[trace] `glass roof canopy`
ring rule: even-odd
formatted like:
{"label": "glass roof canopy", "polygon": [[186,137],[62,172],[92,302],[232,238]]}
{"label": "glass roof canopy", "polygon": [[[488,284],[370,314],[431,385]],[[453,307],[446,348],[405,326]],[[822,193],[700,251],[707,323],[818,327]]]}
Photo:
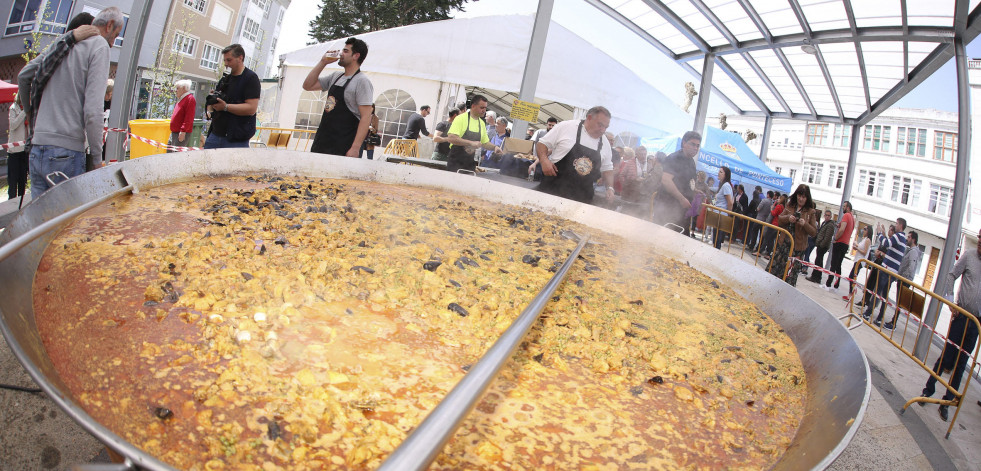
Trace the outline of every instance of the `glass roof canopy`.
{"label": "glass roof canopy", "polygon": [[713,93],[741,114],[863,125],[897,101],[953,57],[955,36],[967,44],[981,32],[979,0],[585,0],[620,23],[701,79],[704,61],[709,56],[718,70],[712,76]]}

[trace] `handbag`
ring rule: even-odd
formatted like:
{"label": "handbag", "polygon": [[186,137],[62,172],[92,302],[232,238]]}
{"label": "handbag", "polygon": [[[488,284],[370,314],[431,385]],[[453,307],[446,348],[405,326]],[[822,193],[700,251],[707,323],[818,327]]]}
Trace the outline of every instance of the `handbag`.
{"label": "handbag", "polygon": [[381,139],[379,135],[375,133],[369,133],[365,139],[365,145],[380,146],[381,144]]}

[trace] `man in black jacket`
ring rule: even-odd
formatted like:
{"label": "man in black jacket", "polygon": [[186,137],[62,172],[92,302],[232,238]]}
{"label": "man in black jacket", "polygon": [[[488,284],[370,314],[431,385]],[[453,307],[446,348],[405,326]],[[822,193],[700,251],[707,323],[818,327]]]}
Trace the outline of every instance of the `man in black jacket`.
{"label": "man in black jacket", "polygon": [[214,100],[207,100],[206,110],[212,114],[212,121],[204,149],[220,148],[248,148],[250,140],[256,132],[256,116],[261,89],[259,76],[244,65],[245,52],[241,45],[234,44],[222,49],[224,65],[231,72],[220,80],[212,94]]}

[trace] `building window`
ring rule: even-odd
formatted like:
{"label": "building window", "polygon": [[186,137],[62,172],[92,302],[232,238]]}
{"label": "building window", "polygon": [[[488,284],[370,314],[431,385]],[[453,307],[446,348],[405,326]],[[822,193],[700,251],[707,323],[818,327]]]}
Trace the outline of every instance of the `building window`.
{"label": "building window", "polygon": [[883,173],[869,172],[861,169],[858,188],[860,194],[868,196],[882,197],[883,188],[885,184],[885,174]]}
{"label": "building window", "polygon": [[835,147],[841,147],[848,148],[850,145],[850,138],[851,126],[843,125],[834,125],[834,132],[832,140],[831,145]]}
{"label": "building window", "polygon": [[867,125],[865,128],[863,145],[863,149],[868,150],[873,150],[885,152],[889,151],[889,145],[891,126]]}
{"label": "building window", "polygon": [[807,138],[806,143],[809,145],[824,145],[824,140],[827,133],[828,124],[809,124],[807,127]]}
{"label": "building window", "polygon": [[209,70],[217,70],[221,57],[221,48],[205,42],[200,63],[200,67]]}
{"label": "building window", "polygon": [[925,157],[926,138],[927,134],[926,129],[914,128],[898,127],[897,140],[897,153],[913,156]]}
{"label": "building window", "polygon": [[804,162],[802,170],[802,182],[811,184],[820,183],[823,170],[823,164],[818,163]]}
{"label": "building window", "polygon": [[838,189],[842,188],[845,168],[846,167],[834,165],[829,165],[829,172],[827,186],[832,187]]}
{"label": "building window", "polygon": [[247,39],[253,42],[257,42],[259,34],[259,29],[260,25],[256,22],[250,18],[246,18],[244,24],[242,32],[242,36]]}
{"label": "building window", "polygon": [[271,41],[270,52],[272,54],[274,54],[276,50],[277,40],[278,39],[274,37]]}
{"label": "building window", "polygon": [[280,25],[282,22],[284,17],[285,11],[285,9],[280,9],[278,18],[277,23],[277,25]]}
{"label": "building window", "polygon": [[937,131],[935,133],[935,138],[934,159],[949,162],[955,162],[958,142],[958,137],[956,133]]}
{"label": "building window", "polygon": [[892,201],[907,205],[915,206],[918,202],[918,194],[921,183],[920,179],[914,181],[908,177],[893,176]]}
{"label": "building window", "polygon": [[379,119],[380,134],[382,139],[381,145],[385,146],[391,139],[399,139],[407,131],[408,120],[412,113],[416,111],[416,104],[410,94],[402,90],[396,89],[390,89],[379,95],[376,101],[376,113]]}
{"label": "building window", "polygon": [[789,172],[789,176],[792,182],[795,178],[797,172],[796,169],[790,169]]}
{"label": "building window", "polygon": [[222,32],[227,32],[232,13],[231,9],[221,4],[217,3],[213,7],[209,25],[213,28]]}
{"label": "building window", "polygon": [[272,2],[272,0],[265,0],[264,3],[264,18],[268,19],[271,6]]}
{"label": "building window", "polygon": [[207,8],[207,0],[183,0],[184,5],[189,8],[199,13],[204,14]]}
{"label": "building window", "polygon": [[775,173],[783,175],[782,174],[782,168],[780,167],[775,167],[774,169]]}
{"label": "building window", "polygon": [[65,33],[74,2],[70,0],[14,0],[5,31],[6,36],[32,32],[39,28],[41,32],[57,34]]}
{"label": "building window", "polygon": [[172,51],[184,55],[193,57],[195,52],[197,40],[179,32],[175,34],[174,41],[172,47]]}
{"label": "building window", "polygon": [[934,184],[930,184],[930,199],[928,209],[931,212],[944,217],[949,217],[950,215],[952,197],[953,189],[948,187]]}

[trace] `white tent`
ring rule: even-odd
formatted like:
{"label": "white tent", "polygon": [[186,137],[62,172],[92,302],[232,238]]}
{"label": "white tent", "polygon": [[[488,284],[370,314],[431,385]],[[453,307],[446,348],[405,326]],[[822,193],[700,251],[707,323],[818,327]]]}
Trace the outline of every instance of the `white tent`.
{"label": "white tent", "polygon": [[[410,96],[416,108],[425,104],[433,106],[435,113],[426,119],[430,130],[438,120],[444,119],[446,108],[464,100],[466,87],[517,93],[520,86],[534,19],[532,15],[504,15],[439,21],[385,30],[358,36],[369,44],[369,52],[361,70],[371,78],[377,98],[388,90],[399,90]],[[691,127],[692,118],[654,87],[621,64],[562,26],[551,22],[535,100],[546,105],[542,110],[564,110],[566,114],[559,119],[571,119],[582,116],[583,110],[596,105],[604,105],[612,111],[613,119],[610,129],[613,133],[628,132],[648,136],[683,132]],[[326,50],[343,44],[343,40],[308,47],[282,55],[282,90],[277,120],[283,128],[297,125],[297,112],[320,113],[315,104],[301,104],[302,80]],[[324,71],[339,70],[335,64]]]}

